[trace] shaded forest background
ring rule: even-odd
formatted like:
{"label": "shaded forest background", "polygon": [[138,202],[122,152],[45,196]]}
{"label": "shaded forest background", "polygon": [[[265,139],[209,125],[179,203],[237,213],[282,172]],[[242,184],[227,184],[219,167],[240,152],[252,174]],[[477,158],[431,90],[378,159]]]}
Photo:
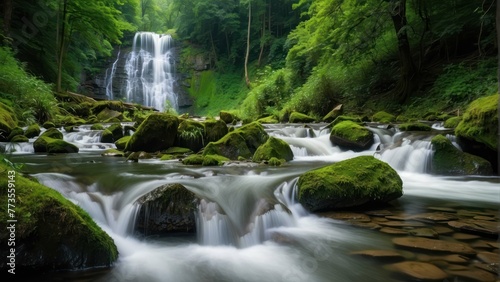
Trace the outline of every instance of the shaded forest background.
{"label": "shaded forest background", "polygon": [[409,117],[423,118],[430,113],[459,113],[474,99],[497,92],[497,47],[495,31],[496,0],[463,0],[443,1],[421,0],[232,0],[111,0],[91,1],[75,0],[4,0],[1,5],[3,13],[2,20],[0,60],[0,101],[12,106],[21,120],[28,124],[47,120],[57,114],[58,108],[53,92],[77,91],[82,76],[92,75],[102,71],[102,62],[109,60],[117,46],[129,46],[136,30],[171,34],[182,49],[179,70],[193,74],[188,62],[195,54],[207,59],[209,67],[191,79],[189,91],[195,102],[189,112],[200,115],[216,115],[220,109],[231,110],[245,120],[274,114],[283,119],[292,111],[299,111],[320,118],[338,104],[344,104],[352,113],[369,114],[382,110]]}

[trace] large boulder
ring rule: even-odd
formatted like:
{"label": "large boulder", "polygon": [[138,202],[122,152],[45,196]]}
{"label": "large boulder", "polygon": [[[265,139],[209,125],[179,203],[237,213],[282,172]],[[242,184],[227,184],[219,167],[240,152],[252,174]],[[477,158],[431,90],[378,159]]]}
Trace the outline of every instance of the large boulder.
{"label": "large boulder", "polygon": [[102,133],[101,140],[99,140],[103,143],[113,143],[115,142],[124,136],[123,131],[123,129],[120,123],[115,123],[106,128]]}
{"label": "large boulder", "polygon": [[32,124],[26,129],[25,136],[29,138],[33,138],[39,136],[41,132],[40,126],[37,124]]}
{"label": "large boulder", "polygon": [[177,117],[170,114],[159,113],[155,113],[148,116],[141,124],[126,145],[125,151],[138,151],[155,152],[165,150],[174,145],[175,140],[179,123],[179,121]]}
{"label": "large boulder", "polygon": [[396,118],[395,116],[384,111],[382,111],[375,113],[372,117],[372,121],[375,122],[386,123],[390,123],[396,120]]}
{"label": "large boulder", "polygon": [[289,121],[291,123],[311,123],[315,121],[315,118],[298,112],[293,112],[290,114]]}
{"label": "large boulder", "polygon": [[220,119],[221,120],[226,123],[226,124],[231,123],[235,120],[237,120],[237,117],[231,113],[226,111],[220,111],[219,115]]}
{"label": "large boulder", "polygon": [[412,123],[404,123],[399,125],[399,129],[403,131],[431,131],[432,127],[428,125],[420,122],[414,122]]}
{"label": "large boulder", "polygon": [[254,122],[243,126],[229,133],[218,141],[209,143],[205,148],[202,155],[220,155],[235,161],[238,157],[251,158],[259,146],[267,142],[268,136],[261,124],[257,122]]}
{"label": "large boulder", "polygon": [[179,147],[188,148],[193,151],[197,152],[204,147],[205,143],[205,139],[204,138],[205,134],[204,132],[205,128],[203,124],[199,122],[191,120],[183,120],[179,125],[175,142],[175,146]]}
{"label": "large boulder", "polygon": [[335,120],[335,119],[343,114],[343,104],[339,104],[326,115],[323,117],[323,121],[326,122],[331,122]]}
{"label": "large boulder", "polygon": [[221,121],[223,120],[207,119],[203,124],[205,128],[204,130],[205,136],[205,143],[214,142],[218,141],[228,133],[228,128],[225,122]]}
{"label": "large boulder", "polygon": [[167,184],[159,187],[138,199],[137,204],[141,205],[139,213],[136,219],[135,230],[145,235],[175,233],[182,232],[196,232],[195,212],[197,207],[198,199],[195,194],[188,190],[182,184]]}
{"label": "large boulder", "polygon": [[348,150],[361,151],[370,148],[374,141],[374,137],[372,132],[366,128],[352,121],[345,120],[339,123],[334,126],[331,131],[330,136],[330,140],[333,144]]}
{"label": "large boulder", "polygon": [[11,132],[13,128],[17,127],[17,120],[16,116],[14,112],[11,108],[4,104],[0,102],[0,142],[7,141],[7,138]]}
{"label": "large boulder", "polygon": [[272,137],[269,137],[265,143],[258,147],[256,151],[253,156],[253,161],[256,162],[267,160],[267,161],[274,157],[278,159],[283,159],[287,161],[293,161],[294,155],[289,145],[284,141],[280,139]]}
{"label": "large boulder", "polygon": [[[18,220],[15,224],[15,229],[8,229],[0,233],[0,240],[7,243],[8,238],[15,234],[15,244],[7,248],[0,248],[0,255],[4,258],[12,255],[12,249],[15,256],[15,273],[26,273],[68,270],[77,270],[89,268],[108,267],[114,263],[119,255],[113,240],[92,219],[85,211],[65,198],[58,192],[26,178],[19,174],[8,173],[8,168],[0,163],[0,187],[8,187],[9,176],[15,177],[16,189],[16,199],[23,199],[16,202],[15,214]],[[0,218],[4,223],[8,221],[9,212],[6,205],[1,205],[0,210]],[[3,259],[0,263],[0,267],[5,270],[9,268],[9,259]],[[8,194],[6,189],[0,195],[0,201],[7,203]],[[7,227],[14,225],[7,223]]]}
{"label": "large boulder", "polygon": [[63,140],[63,135],[60,131],[55,128],[50,128],[39,136],[35,141],[33,145],[35,153],[47,152],[48,153],[75,153],[79,152],[79,148],[76,146]]}
{"label": "large boulder", "polygon": [[441,175],[491,175],[493,172],[491,165],[488,161],[480,157],[463,152],[454,146],[449,139],[442,135],[437,135],[431,141],[434,151],[432,158],[431,173]]}
{"label": "large boulder", "polygon": [[304,207],[313,212],[318,211],[333,210],[354,207],[369,204],[385,203],[403,196],[402,181],[397,172],[386,163],[371,156],[360,156],[317,169],[305,173],[300,176],[298,182],[298,200]]}

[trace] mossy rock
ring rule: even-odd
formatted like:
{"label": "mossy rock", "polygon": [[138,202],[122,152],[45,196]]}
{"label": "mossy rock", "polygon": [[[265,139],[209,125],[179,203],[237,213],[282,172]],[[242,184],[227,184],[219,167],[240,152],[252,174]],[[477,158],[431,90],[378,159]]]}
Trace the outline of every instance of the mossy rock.
{"label": "mossy rock", "polygon": [[29,138],[23,135],[17,135],[13,137],[10,141],[10,142],[19,143],[25,142],[29,142]]}
{"label": "mossy rock", "polygon": [[185,165],[200,165],[203,163],[204,157],[203,155],[197,154],[193,154],[183,159],[182,162]]}
{"label": "mossy rock", "polygon": [[70,115],[63,116],[58,114],[54,120],[57,124],[62,126],[81,125],[86,123],[86,121],[84,119]]}
{"label": "mossy rock", "polygon": [[79,148],[72,144],[65,141],[61,139],[55,139],[41,135],[33,144],[35,153],[45,152],[50,153],[75,153],[79,152]]}
{"label": "mossy rock", "polygon": [[95,123],[97,124],[93,124],[90,129],[93,130],[103,130],[105,129],[103,125],[99,123]]}
{"label": "mossy rock", "polygon": [[130,140],[131,136],[125,136],[119,139],[114,143],[117,149],[120,150],[124,150],[126,147],[127,142]]}
{"label": "mossy rock", "polygon": [[315,121],[315,118],[298,112],[292,112],[289,117],[289,122],[292,123],[311,123]]}
{"label": "mossy rock", "polygon": [[133,121],[137,124],[135,125],[140,124],[150,115],[156,112],[152,111],[145,111],[139,110],[141,111],[135,111],[133,117]]}
{"label": "mossy rock", "polygon": [[15,127],[10,133],[7,138],[7,141],[11,141],[13,137],[17,136],[18,135],[24,135],[24,131],[23,129],[19,127]]}
{"label": "mossy rock", "polygon": [[99,101],[95,103],[94,103],[91,110],[94,115],[97,115],[106,109],[122,113],[125,109],[125,107],[122,101]]}
{"label": "mossy rock", "polygon": [[113,143],[118,140],[124,136],[123,131],[123,129],[120,123],[116,123],[111,125],[103,131],[101,138],[101,142],[104,143]]}
{"label": "mossy rock", "polygon": [[491,175],[493,172],[491,164],[486,160],[480,157],[469,154],[461,151],[453,145],[449,139],[442,135],[437,135],[431,141],[434,151],[431,164],[431,171],[433,174],[444,175]]}
{"label": "mossy rock", "polygon": [[415,122],[413,123],[406,123],[399,125],[399,129],[403,131],[431,131],[432,127],[428,125],[423,123]]}
{"label": "mossy rock", "polygon": [[365,150],[371,147],[374,141],[374,137],[372,132],[366,128],[352,121],[342,121],[333,127],[330,134],[330,140],[333,144],[345,149],[350,150],[358,151]]}
{"label": "mossy rock", "polygon": [[279,166],[284,165],[282,164],[286,161],[284,160],[282,160],[275,157],[272,157],[272,158],[268,160],[269,167],[270,166]]}
{"label": "mossy rock", "polygon": [[257,122],[253,122],[232,131],[216,142],[210,142],[205,148],[203,152],[204,155],[220,155],[228,158],[235,161],[239,156],[246,158],[251,158],[259,146],[267,142],[268,136],[261,124]]}
{"label": "mossy rock", "polygon": [[63,135],[58,129],[54,128],[51,128],[42,133],[41,137],[43,136],[55,139],[63,139]]}
{"label": "mossy rock", "polygon": [[262,144],[256,151],[253,156],[252,160],[255,162],[260,162],[265,160],[269,160],[272,158],[283,159],[287,161],[293,160],[294,156],[292,151],[289,145],[284,141],[280,139],[271,136],[267,139],[266,143]]}
{"label": "mossy rock", "polygon": [[54,128],[56,127],[54,123],[55,122],[48,121],[44,123],[43,123],[42,127],[46,129]]}
{"label": "mossy rock", "polygon": [[181,184],[176,183],[163,185],[155,189],[151,192],[139,198],[136,202],[140,207],[135,224],[135,230],[141,234],[146,235],[167,235],[173,233],[192,233],[196,232],[196,223],[195,214],[199,200],[196,195]]}
{"label": "mossy rock", "polygon": [[18,124],[18,122],[15,114],[13,110],[8,106],[0,102],[0,142],[5,141],[7,141],[7,138],[11,132],[13,128],[15,128]]}
{"label": "mossy rock", "polygon": [[332,127],[344,121],[351,121],[361,125],[363,124],[362,120],[358,117],[348,116],[343,115],[339,116],[333,121],[328,125],[325,127],[330,128],[334,128]]}
{"label": "mossy rock", "polygon": [[105,122],[108,120],[113,119],[115,118],[119,120],[123,119],[123,114],[120,112],[112,110],[108,108],[106,108],[97,114],[97,119],[100,121]]}
{"label": "mossy rock", "polygon": [[170,147],[163,153],[175,155],[191,154],[194,152],[188,148],[176,147]]}
{"label": "mossy rock", "polygon": [[300,176],[298,182],[298,200],[305,208],[313,212],[318,211],[334,210],[360,206],[364,205],[384,203],[397,199],[403,195],[402,181],[397,172],[386,163],[377,159],[372,156],[360,156],[317,169],[305,173]]}
{"label": "mossy rock", "polygon": [[472,102],[464,113],[462,121],[458,125],[455,130],[455,134],[457,137],[469,139],[479,143],[485,144],[489,148],[497,152],[498,152],[498,113],[499,94],[481,98],[480,98]]}
{"label": "mossy rock", "polygon": [[169,154],[165,154],[161,156],[160,160],[163,161],[173,160],[176,159],[174,155]]}
{"label": "mossy rock", "polygon": [[223,156],[217,155],[205,155],[195,154],[187,157],[182,160],[183,165],[192,165],[213,166],[218,166],[223,164],[224,162],[229,161],[229,159]]}
{"label": "mossy rock", "polygon": [[204,147],[205,143],[204,137],[205,135],[205,126],[201,123],[196,121],[190,120],[183,120],[179,125],[177,132],[176,140],[174,144],[175,146],[187,148],[195,152],[197,152]]}
{"label": "mossy rock", "polygon": [[229,112],[225,111],[220,111],[219,115],[220,119],[221,120],[227,124],[232,123],[233,121],[238,119],[235,115]]}
{"label": "mossy rock", "polygon": [[343,105],[341,104],[339,105],[338,105],[333,109],[326,115],[324,116],[322,120],[325,122],[331,122],[335,120],[335,119],[343,114]]}
{"label": "mossy rock", "polygon": [[395,116],[384,111],[381,111],[376,113],[372,116],[372,120],[373,122],[388,123],[394,122],[396,118]]}
{"label": "mossy rock", "polygon": [[107,150],[101,154],[101,156],[108,157],[124,157],[124,152],[116,149],[109,149]]}
{"label": "mossy rock", "polygon": [[218,141],[228,133],[228,128],[226,124],[226,123],[221,120],[209,119],[210,120],[206,120],[203,124],[205,128],[204,130],[205,136],[205,143],[214,142]]}
{"label": "mossy rock", "polygon": [[32,124],[27,128],[25,132],[25,136],[29,138],[33,138],[39,136],[41,132],[40,126],[37,124]]}
{"label": "mossy rock", "polygon": [[446,128],[456,128],[461,121],[462,119],[461,115],[456,117],[452,117],[448,119],[445,121],[443,126]]}
{"label": "mossy rock", "polygon": [[75,132],[75,127],[73,126],[67,126],[65,127],[64,128],[65,132],[68,133]]}
{"label": "mossy rock", "polygon": [[410,122],[410,119],[407,117],[402,115],[398,115],[396,118],[396,122],[401,122],[405,123],[406,122]]}
{"label": "mossy rock", "polygon": [[[76,270],[109,267],[118,259],[118,251],[111,237],[99,227],[85,211],[65,198],[58,192],[26,178],[19,173],[15,175],[16,185],[16,199],[23,199],[16,202],[16,214],[19,218],[16,227],[16,273],[27,273],[51,271]],[[8,187],[8,173],[12,169],[0,164],[0,187]],[[7,222],[7,205],[1,205],[0,210],[0,218],[3,222]],[[9,232],[0,232],[0,240],[7,242]],[[0,255],[5,258],[9,255],[8,248],[0,248]],[[7,188],[0,195],[1,201],[7,203]],[[8,261],[4,259],[0,263],[0,267],[6,270]]]}
{"label": "mossy rock", "polygon": [[130,153],[127,157],[127,161],[130,161],[137,162],[142,159],[151,159],[154,157],[150,153],[142,151],[138,152],[134,152]]}
{"label": "mossy rock", "polygon": [[156,113],[148,116],[146,119],[138,128],[127,144],[125,151],[138,151],[155,152],[165,150],[173,146],[176,138],[179,121],[177,117],[170,114]]}
{"label": "mossy rock", "polygon": [[276,117],[272,115],[273,116],[269,116],[258,119],[257,121],[262,124],[275,124],[279,123],[278,119],[276,118],[278,117]]}

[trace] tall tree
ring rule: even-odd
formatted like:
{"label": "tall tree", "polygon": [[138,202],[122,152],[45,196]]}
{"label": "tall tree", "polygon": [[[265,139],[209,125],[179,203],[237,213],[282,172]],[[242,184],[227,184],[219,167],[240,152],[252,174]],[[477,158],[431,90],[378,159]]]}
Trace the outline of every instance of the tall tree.
{"label": "tall tree", "polygon": [[6,38],[10,37],[10,29],[12,17],[13,7],[13,1],[11,0],[4,0],[3,7],[4,16],[3,17],[3,33],[5,37]]}
{"label": "tall tree", "polygon": [[251,27],[252,9],[251,0],[249,0],[248,3],[248,22],[247,33],[246,50],[244,67],[245,71],[245,80],[247,87],[250,87],[250,82],[248,70],[248,65],[250,50],[250,41]]}

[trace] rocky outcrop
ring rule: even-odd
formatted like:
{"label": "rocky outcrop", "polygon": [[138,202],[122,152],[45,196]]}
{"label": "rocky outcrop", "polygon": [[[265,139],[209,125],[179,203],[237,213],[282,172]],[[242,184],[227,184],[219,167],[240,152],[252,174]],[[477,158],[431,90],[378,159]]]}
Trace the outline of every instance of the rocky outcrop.
{"label": "rocky outcrop", "polygon": [[177,117],[169,114],[155,113],[148,116],[141,124],[126,145],[125,151],[132,151],[136,152],[138,151],[155,152],[168,149],[168,148],[173,146],[176,138],[179,122]]}
{"label": "rocky outcrop", "polygon": [[324,116],[322,120],[325,122],[331,122],[335,120],[335,119],[343,114],[343,104],[339,104],[326,115]]}
{"label": "rocky outcrop", "polygon": [[370,148],[374,141],[374,137],[372,132],[366,128],[352,121],[342,121],[334,126],[331,131],[330,136],[330,140],[333,144],[345,149],[349,150],[360,151]]}
{"label": "rocky outcrop", "polygon": [[219,115],[220,119],[221,120],[227,124],[231,123],[236,120],[237,120],[237,117],[233,114],[229,112],[225,111],[220,111]]}
{"label": "rocky outcrop", "polygon": [[461,151],[452,144],[450,140],[442,135],[437,135],[431,141],[434,151],[431,163],[431,173],[441,175],[490,175],[493,173],[491,165],[488,161],[480,157],[469,154]]}
{"label": "rocky outcrop", "polygon": [[211,119],[207,119],[203,124],[205,128],[204,130],[205,138],[205,143],[207,144],[210,142],[215,142],[219,140],[223,137],[228,133],[228,128],[225,122],[224,122],[220,120]]}
{"label": "rocky outcrop", "polygon": [[346,160],[321,168],[304,173],[299,177],[298,184],[298,199],[300,203],[310,211],[317,211],[334,210],[344,208],[354,207],[368,204],[383,203],[399,198],[403,195],[402,181],[397,172],[386,163],[371,156],[362,156]]}
{"label": "rocky outcrop", "polygon": [[183,120],[179,125],[175,142],[175,146],[179,147],[188,148],[194,152],[198,152],[202,148],[204,147],[205,143],[205,128],[203,124],[199,122],[191,120]]}
{"label": "rocky outcrop", "polygon": [[273,137],[269,137],[267,141],[263,145],[259,146],[253,156],[252,160],[255,162],[260,162],[265,160],[268,161],[274,157],[278,159],[284,159],[285,161],[289,161],[293,160],[294,156],[292,151],[289,145],[284,141],[280,139]]}
{"label": "rocky outcrop", "polygon": [[311,123],[315,121],[315,118],[298,112],[293,112],[290,114],[289,121],[291,123]]}
{"label": "rocky outcrop", "polygon": [[61,132],[54,128],[50,128],[37,138],[37,140],[33,143],[34,151],[37,153],[41,152],[54,153],[77,153],[80,149],[74,145],[63,140],[63,136]]}
{"label": "rocky outcrop", "polygon": [[[45,271],[79,270],[86,268],[109,267],[115,262],[118,256],[118,251],[113,241],[91,218],[88,214],[79,207],[63,197],[60,193],[17,174],[16,179],[16,197],[23,200],[16,202],[16,214],[23,217],[15,225],[15,229],[8,229],[0,234],[0,240],[6,242],[9,235],[8,230],[15,233],[15,245],[14,249],[16,273],[33,273]],[[0,164],[0,187],[7,187],[8,177],[7,172],[11,170]],[[4,205],[1,209],[0,218],[3,222],[7,222],[7,205]],[[0,248],[0,255],[5,258],[11,254],[11,248]],[[8,259],[3,259],[0,263],[1,269],[7,269]],[[7,193],[0,193],[1,202],[7,202]]]}
{"label": "rocky outcrop", "polygon": [[120,123],[116,123],[111,125],[102,132],[101,141],[103,143],[113,143],[117,141],[124,136],[123,131],[123,129]]}
{"label": "rocky outcrop", "polygon": [[179,232],[188,232],[192,233],[196,231],[195,212],[197,207],[198,199],[195,194],[188,190],[182,184],[167,184],[159,187],[138,199],[136,203],[141,205],[139,213],[136,220],[135,230],[144,235],[162,235]]}

